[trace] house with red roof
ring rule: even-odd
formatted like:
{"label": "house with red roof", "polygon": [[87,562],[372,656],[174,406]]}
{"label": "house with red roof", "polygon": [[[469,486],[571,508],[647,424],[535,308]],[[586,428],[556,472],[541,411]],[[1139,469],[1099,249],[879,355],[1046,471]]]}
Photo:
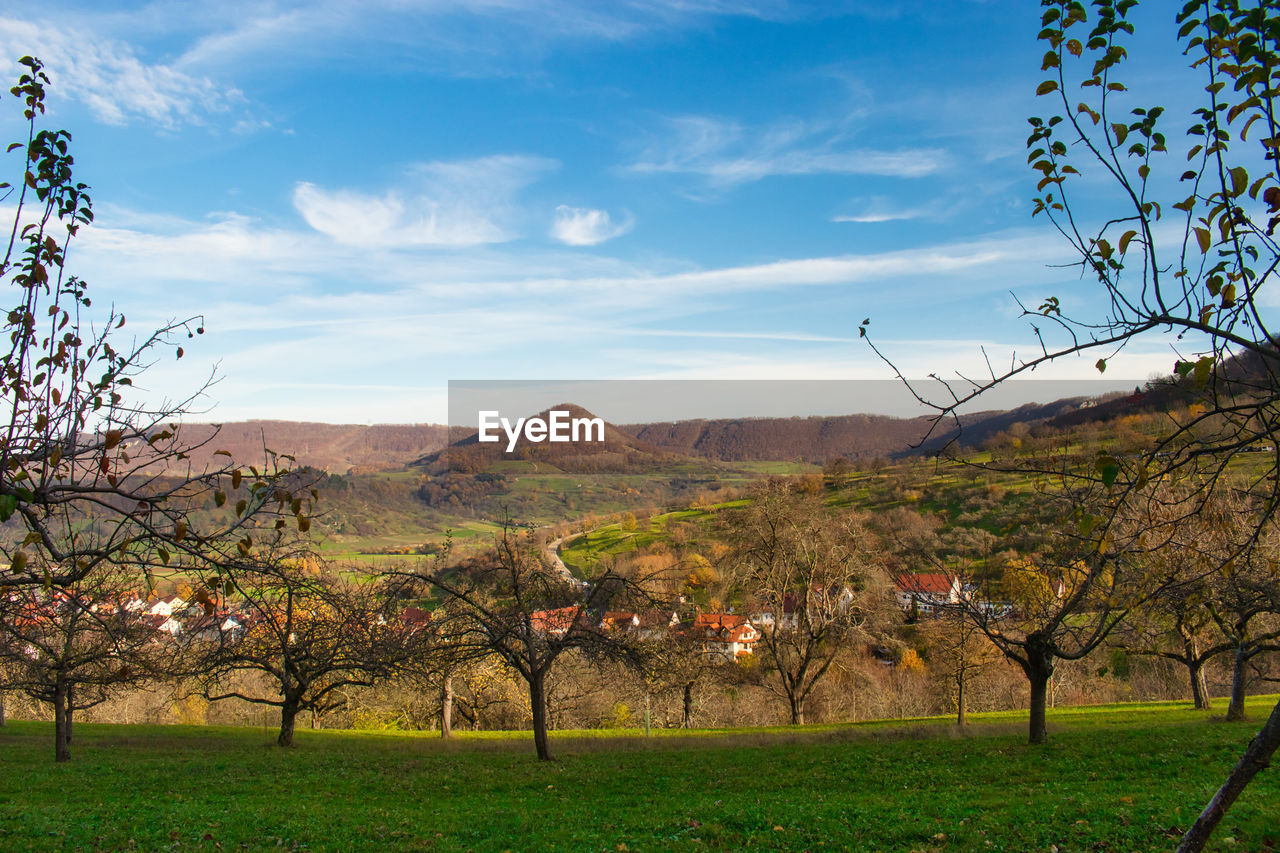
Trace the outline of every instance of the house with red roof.
{"label": "house with red roof", "polygon": [[934,616],[946,609],[964,603],[967,610],[981,611],[994,616],[1006,615],[1013,608],[1007,603],[987,601],[977,597],[975,584],[962,582],[960,578],[941,572],[935,573],[902,573],[895,578],[895,594],[900,607],[907,613],[914,612],[921,616]]}
{"label": "house with red roof", "polygon": [[628,611],[606,611],[601,619],[600,628],[605,631],[623,631],[639,628],[641,621],[638,613]]}
{"label": "house with red roof", "polygon": [[432,613],[427,610],[413,606],[406,607],[401,615],[401,621],[404,628],[409,631],[416,630],[425,626],[433,619]]}
{"label": "house with red roof", "polygon": [[559,638],[565,636],[579,619],[582,613],[581,607],[574,605],[554,609],[534,611],[530,615],[530,623],[533,632]]}
{"label": "house with red roof", "polygon": [[177,637],[183,630],[183,624],[178,619],[166,614],[151,614],[140,617],[142,622],[150,626],[159,633],[163,633],[167,634],[171,637]]}
{"label": "house with red roof", "polygon": [[794,629],[798,623],[798,600],[795,593],[788,592],[783,597],[781,605],[781,616],[777,612],[776,602],[768,598],[763,597],[755,598],[749,602],[749,621],[763,630],[773,631],[775,626],[785,629]]}
{"label": "house with red roof", "polygon": [[907,612],[915,611],[921,615],[932,615],[946,607],[958,604],[964,591],[960,579],[944,573],[902,573],[895,578],[895,595],[900,607]]}
{"label": "house with red roof", "polygon": [[696,616],[690,628],[691,636],[700,641],[701,650],[709,656],[716,656],[731,662],[753,653],[755,645],[760,637],[759,631],[746,616],[734,614],[704,613]]}
{"label": "house with red roof", "polygon": [[170,595],[159,599],[148,606],[145,611],[146,615],[155,616],[172,616],[186,608],[187,603],[184,599],[177,595]]}

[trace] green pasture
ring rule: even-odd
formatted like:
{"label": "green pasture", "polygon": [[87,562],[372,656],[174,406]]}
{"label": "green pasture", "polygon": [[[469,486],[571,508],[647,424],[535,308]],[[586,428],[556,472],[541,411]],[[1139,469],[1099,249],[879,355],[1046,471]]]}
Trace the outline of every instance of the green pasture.
{"label": "green pasture", "polygon": [[[977,715],[964,731],[941,719],[785,729],[661,732],[647,738],[636,730],[554,733],[554,763],[536,762],[528,733],[465,733],[446,743],[431,733],[299,732],[297,748],[282,751],[267,728],[170,727],[79,725],[70,764],[54,765],[49,723],[12,722],[0,731],[0,850],[679,850],[1168,851],[1222,779],[1275,699],[1251,700],[1252,722],[1232,725],[1174,703],[1054,710],[1048,746],[1026,746],[1022,713]],[[1280,775],[1266,770],[1250,787],[1223,823],[1211,849],[1265,851],[1280,847]]]}

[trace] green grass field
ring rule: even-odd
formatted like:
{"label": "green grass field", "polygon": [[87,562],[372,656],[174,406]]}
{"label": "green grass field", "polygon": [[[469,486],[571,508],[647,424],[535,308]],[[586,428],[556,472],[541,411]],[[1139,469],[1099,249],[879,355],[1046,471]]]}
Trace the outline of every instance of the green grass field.
{"label": "green grass field", "polygon": [[[1171,703],[1051,711],[1051,743],[1038,749],[1025,745],[1022,714],[978,715],[964,733],[941,719],[790,729],[706,732],[571,732],[554,734],[555,763],[536,762],[527,733],[462,735],[449,744],[424,734],[380,734],[301,731],[295,750],[276,749],[269,729],[83,725],[78,728],[72,764],[53,765],[50,724],[13,722],[0,731],[0,850],[241,849],[377,850],[661,850],[682,849],[956,851],[1168,851],[1231,766],[1275,699],[1252,700],[1250,723],[1225,724]],[[1216,850],[1270,851],[1280,848],[1280,775],[1273,769],[1258,778],[1227,817],[1213,843]]]}

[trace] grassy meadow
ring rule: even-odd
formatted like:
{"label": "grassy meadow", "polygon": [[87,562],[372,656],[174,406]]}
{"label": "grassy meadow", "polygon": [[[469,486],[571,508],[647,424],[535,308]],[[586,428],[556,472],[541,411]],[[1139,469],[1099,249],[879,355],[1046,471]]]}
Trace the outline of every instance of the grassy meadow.
{"label": "grassy meadow", "polygon": [[[53,764],[50,723],[14,722],[0,730],[0,850],[667,850],[680,849],[954,851],[1169,851],[1235,760],[1276,698],[1252,699],[1249,723],[1228,724],[1175,702],[1053,710],[1050,717],[1051,743],[1035,749],[1024,744],[1024,713],[976,715],[964,732],[942,719],[783,729],[641,733],[634,730],[554,733],[555,763],[537,763],[527,733],[464,733],[448,744],[429,733],[300,732],[296,749],[280,750],[266,728],[78,726],[71,764]],[[1259,776],[1223,822],[1211,849],[1261,851],[1280,850],[1280,775],[1271,770]]]}

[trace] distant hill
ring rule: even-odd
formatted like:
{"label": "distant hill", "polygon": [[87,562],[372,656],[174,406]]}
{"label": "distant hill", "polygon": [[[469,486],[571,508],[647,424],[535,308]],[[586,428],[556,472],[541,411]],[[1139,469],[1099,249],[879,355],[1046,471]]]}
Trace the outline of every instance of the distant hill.
{"label": "distant hill", "polygon": [[[687,454],[675,450],[659,448],[605,421],[603,441],[585,440],[556,443],[547,441],[533,442],[521,435],[511,452],[507,452],[508,438],[500,429],[498,442],[479,442],[478,431],[471,430],[448,446],[413,462],[412,466],[438,472],[448,470],[458,473],[476,473],[490,470],[500,463],[513,462],[540,463],[567,473],[626,473],[639,471],[652,472],[656,469],[691,461]],[[592,419],[597,416],[580,406],[563,402],[532,416],[546,421],[552,411],[565,411],[570,419]]]}
{"label": "distant hill", "polygon": [[[930,425],[929,419],[860,414],[830,417],[750,418],[662,422],[616,426],[606,422],[605,441],[563,444],[533,443],[521,437],[513,454],[505,454],[506,441],[480,444],[473,429],[450,447],[450,428],[437,424],[342,425],[313,422],[258,420],[222,424],[185,424],[182,428],[185,443],[205,445],[192,455],[198,465],[212,460],[214,451],[226,449],[239,464],[262,464],[264,447],[295,456],[298,464],[333,473],[361,473],[409,468],[482,472],[500,461],[540,462],[567,473],[623,473],[641,470],[651,472],[700,460],[699,464],[762,461],[804,461],[818,464],[838,458],[899,458],[936,451],[955,435],[954,429],[941,428],[918,448]],[[963,416],[959,443],[973,447],[1017,423],[1064,425],[1107,418],[1137,408],[1150,409],[1170,402],[1182,393],[1166,388],[1100,402],[1077,398]],[[570,411],[570,418],[593,417],[584,407],[565,403],[551,408]]]}
{"label": "distant hill", "polygon": [[873,415],[850,415],[836,417],[715,419],[627,425],[620,428],[640,440],[664,450],[730,462],[777,460],[823,461],[843,456],[847,458],[889,456],[902,452],[923,438],[929,427],[923,418],[907,419]]}
{"label": "distant hill", "polygon": [[928,417],[904,418],[876,415],[851,415],[830,417],[756,418],[680,421],[621,426],[621,430],[654,447],[668,452],[692,455],[728,463],[771,460],[795,460],[819,464],[836,458],[895,458],[935,452],[955,437],[962,446],[975,446],[1016,423],[1037,424],[1080,410],[1085,398],[1071,398],[1047,404],[1029,404],[1013,410],[982,412],[962,416],[959,434],[950,423],[944,423],[922,444],[932,424]]}
{"label": "distant hill", "polygon": [[397,469],[445,446],[448,440],[448,427],[435,424],[409,424],[347,425],[269,420],[254,420],[221,424],[183,424],[182,437],[186,443],[203,445],[192,457],[198,465],[210,461],[216,450],[227,450],[239,465],[263,464],[263,446],[277,453],[294,455],[299,466],[307,466],[333,473],[341,473]]}

